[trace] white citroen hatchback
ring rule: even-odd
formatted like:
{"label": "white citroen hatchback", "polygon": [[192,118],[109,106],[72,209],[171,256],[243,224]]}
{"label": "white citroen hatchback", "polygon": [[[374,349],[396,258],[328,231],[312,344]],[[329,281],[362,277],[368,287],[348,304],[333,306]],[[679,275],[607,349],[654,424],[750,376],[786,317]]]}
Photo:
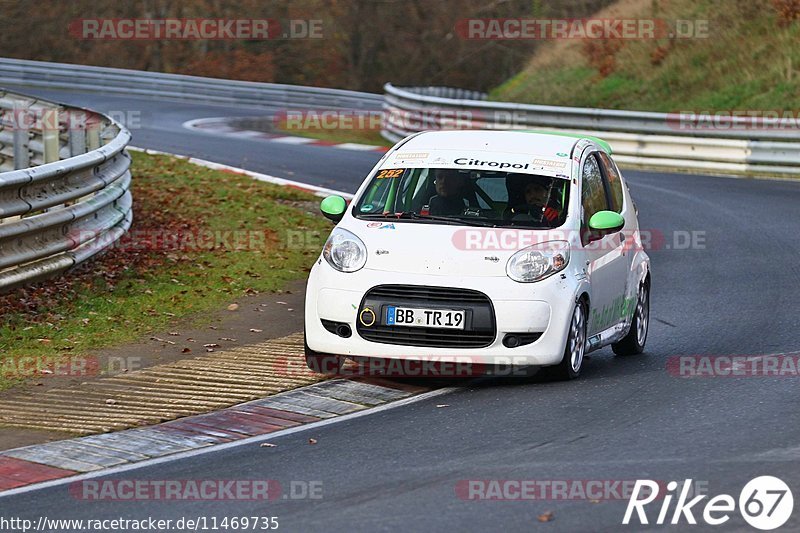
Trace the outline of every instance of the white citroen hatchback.
{"label": "white citroen hatchback", "polygon": [[344,358],[379,358],[383,360],[425,360],[547,367],[559,378],[570,379],[580,375],[585,353],[611,344],[616,354],[638,354],[644,350],[649,320],[650,266],[640,240],[636,209],[607,143],[599,139],[551,132],[469,130],[425,132],[405,138],[384,155],[360,187],[350,205],[339,195],[322,200],[322,213],[337,223],[309,275],[305,309],[306,361],[311,369],[336,372]]}

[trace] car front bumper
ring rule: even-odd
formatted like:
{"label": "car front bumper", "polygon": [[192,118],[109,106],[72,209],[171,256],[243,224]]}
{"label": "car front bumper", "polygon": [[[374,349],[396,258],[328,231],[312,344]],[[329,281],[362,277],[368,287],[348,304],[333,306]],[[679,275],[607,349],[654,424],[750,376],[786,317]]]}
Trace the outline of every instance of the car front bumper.
{"label": "car front bumper", "polygon": [[[569,324],[576,298],[579,284],[576,278],[567,273],[555,275],[536,283],[518,283],[505,276],[479,277],[463,277],[422,274],[402,274],[366,269],[351,273],[340,273],[321,260],[316,262],[310,273],[306,291],[305,310],[306,341],[310,349],[319,352],[353,357],[358,356],[391,359],[433,359],[437,361],[468,362],[487,365],[540,366],[554,365],[560,362],[564,352]],[[360,336],[358,322],[364,297],[371,288],[390,284],[468,289],[486,294],[493,308],[496,333],[489,345],[478,348],[464,348],[417,346],[370,341]],[[505,334],[541,333],[540,337],[532,343],[510,348],[503,345]],[[350,325],[351,337],[344,338],[323,327],[322,320]]]}

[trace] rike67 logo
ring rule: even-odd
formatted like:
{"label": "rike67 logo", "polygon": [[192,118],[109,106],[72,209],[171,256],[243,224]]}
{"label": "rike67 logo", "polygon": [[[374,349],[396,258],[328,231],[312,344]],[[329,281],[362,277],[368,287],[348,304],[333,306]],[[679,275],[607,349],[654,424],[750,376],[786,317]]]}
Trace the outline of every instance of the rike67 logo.
{"label": "rike67 logo", "polygon": [[[793,514],[793,496],[789,486],[780,479],[772,476],[760,476],[749,481],[740,492],[737,503],[733,496],[726,494],[717,495],[703,502],[709,496],[704,494],[696,495],[690,499],[690,490],[693,484],[691,479],[687,479],[682,485],[675,481],[668,482],[666,494],[660,494],[658,482],[650,480],[637,480],[627,506],[622,523],[626,525],[631,523],[650,524],[645,507],[656,500],[661,498],[661,506],[654,524],[698,524],[697,517],[701,518],[706,524],[714,526],[725,524],[737,510],[749,525],[760,530],[773,530],[785,524]],[[675,507],[671,509],[672,503],[677,495]]]}

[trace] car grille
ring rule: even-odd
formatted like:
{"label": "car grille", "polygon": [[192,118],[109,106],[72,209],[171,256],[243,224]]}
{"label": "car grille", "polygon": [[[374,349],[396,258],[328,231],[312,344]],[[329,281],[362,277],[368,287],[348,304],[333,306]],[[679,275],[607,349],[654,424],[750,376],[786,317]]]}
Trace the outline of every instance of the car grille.
{"label": "car grille", "polygon": [[[491,345],[496,335],[494,311],[491,301],[485,294],[473,290],[453,288],[406,285],[383,285],[372,288],[364,297],[360,309],[369,306],[378,311],[379,317],[374,325],[367,327],[357,322],[357,332],[363,338],[370,341],[388,344],[448,348],[481,348]],[[384,309],[388,304],[408,307],[465,309],[468,320],[465,330],[383,325]]]}

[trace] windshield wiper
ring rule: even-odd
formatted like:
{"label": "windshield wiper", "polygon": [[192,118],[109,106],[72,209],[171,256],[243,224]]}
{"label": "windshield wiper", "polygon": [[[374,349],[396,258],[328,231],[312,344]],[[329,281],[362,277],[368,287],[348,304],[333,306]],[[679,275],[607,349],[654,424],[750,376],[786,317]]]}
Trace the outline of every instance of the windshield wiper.
{"label": "windshield wiper", "polygon": [[455,217],[428,215],[423,215],[415,212],[408,211],[397,213],[375,213],[359,214],[356,218],[369,219],[394,220],[428,220],[447,223],[453,225],[461,225],[491,227],[497,227],[497,224],[474,219]]}
{"label": "windshield wiper", "polygon": [[397,213],[375,213],[359,214],[356,218],[369,219],[394,220],[426,220],[442,222],[452,225],[461,225],[491,227],[496,227],[496,224],[470,219],[455,217],[428,215],[422,215],[415,212],[408,211]]}
{"label": "windshield wiper", "polygon": [[367,213],[365,214],[358,214],[356,218],[367,219],[387,219],[391,218],[396,219],[398,217],[389,213]]}
{"label": "windshield wiper", "polygon": [[450,223],[456,225],[482,226],[485,227],[495,227],[495,224],[479,220],[459,217],[428,215],[423,215],[413,212],[402,212],[395,215],[399,218],[406,218],[424,220],[430,220]]}
{"label": "windshield wiper", "polygon": [[429,220],[446,222],[450,224],[458,224],[459,220],[445,217],[441,217],[422,215],[412,212],[402,212],[400,213],[371,213],[358,215],[358,218],[366,219],[395,220]]}

